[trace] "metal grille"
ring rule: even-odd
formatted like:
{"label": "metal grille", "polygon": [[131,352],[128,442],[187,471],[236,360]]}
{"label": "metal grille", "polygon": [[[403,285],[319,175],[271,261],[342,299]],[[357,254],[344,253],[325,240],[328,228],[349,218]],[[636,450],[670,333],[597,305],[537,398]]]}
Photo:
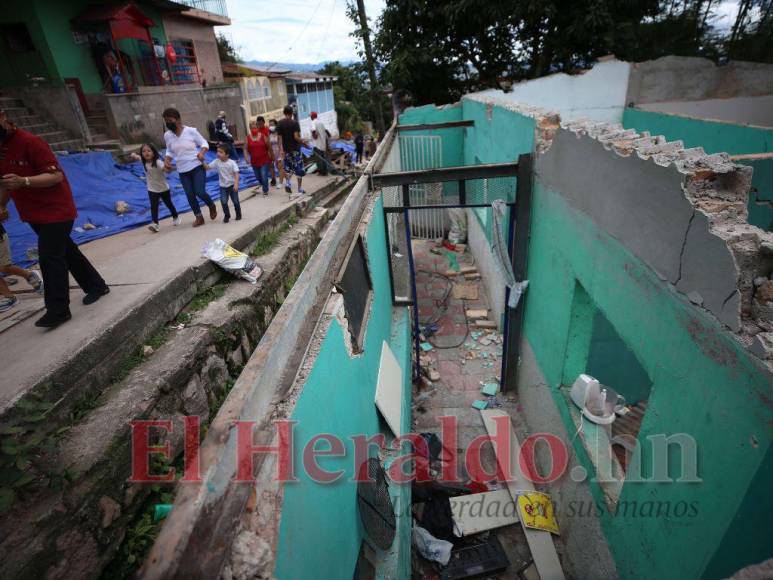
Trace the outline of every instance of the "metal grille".
{"label": "metal grille", "polygon": [[378,458],[370,458],[361,465],[358,487],[358,504],[360,516],[368,538],[370,542],[379,548],[386,550],[392,545],[395,536],[396,522],[394,510],[388,489],[385,473]]}
{"label": "metal grille", "polygon": [[[401,171],[413,171],[439,168],[443,166],[442,149],[442,137],[438,136],[418,135],[399,135]],[[442,238],[447,228],[447,221],[442,210],[425,210],[414,214],[411,218],[411,230],[413,237],[427,239]],[[421,184],[410,186],[409,191],[411,205],[438,205],[444,202],[445,184]]]}

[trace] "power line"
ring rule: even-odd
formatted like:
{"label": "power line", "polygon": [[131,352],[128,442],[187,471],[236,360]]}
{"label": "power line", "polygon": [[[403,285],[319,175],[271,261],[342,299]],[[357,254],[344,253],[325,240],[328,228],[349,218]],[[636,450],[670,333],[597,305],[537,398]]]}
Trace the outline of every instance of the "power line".
{"label": "power line", "polygon": [[[319,0],[311,16],[305,24],[301,32],[290,45],[287,52],[291,52],[294,47],[306,31],[309,25],[314,18],[323,0]],[[280,61],[277,61],[270,64],[265,70],[271,70]]]}
{"label": "power line", "polygon": [[333,0],[332,8],[329,16],[324,35],[320,44],[320,47],[314,59],[318,64],[320,55],[327,39],[330,27],[335,10],[336,6],[337,0]]}

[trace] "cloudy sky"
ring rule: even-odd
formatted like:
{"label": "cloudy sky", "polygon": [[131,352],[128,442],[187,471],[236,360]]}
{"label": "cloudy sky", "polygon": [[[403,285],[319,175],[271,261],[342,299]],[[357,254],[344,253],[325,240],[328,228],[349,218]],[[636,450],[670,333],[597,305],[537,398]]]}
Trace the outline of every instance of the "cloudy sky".
{"label": "cloudy sky", "polygon": [[[355,26],[346,16],[346,0],[226,0],[229,14],[233,24],[228,27],[219,27],[218,31],[225,33],[232,40],[244,59],[275,62],[315,63],[336,60],[353,60],[357,58],[354,40],[350,35]],[[718,7],[716,24],[721,28],[730,26],[737,11],[738,0],[723,0]],[[366,12],[371,20],[376,20],[387,0],[365,0]]]}
{"label": "cloudy sky", "polygon": [[[224,32],[234,42],[243,58],[249,60],[312,63],[335,60],[352,60],[357,58],[354,39],[348,35],[353,31],[355,25],[346,17],[346,0],[227,0],[228,12],[233,24],[228,27],[218,27],[218,31]],[[375,20],[385,5],[385,0],[365,0],[366,11],[370,20]]]}

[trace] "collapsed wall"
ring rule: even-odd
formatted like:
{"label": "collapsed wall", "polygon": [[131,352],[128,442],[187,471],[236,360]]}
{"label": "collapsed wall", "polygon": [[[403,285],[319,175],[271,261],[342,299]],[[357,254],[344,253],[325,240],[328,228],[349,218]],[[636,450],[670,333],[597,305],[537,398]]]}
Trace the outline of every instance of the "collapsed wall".
{"label": "collapsed wall", "polygon": [[[773,319],[773,235],[747,223],[747,204],[752,168],[733,163],[725,153],[709,155],[700,148],[685,149],[681,141],[669,142],[664,138],[606,123],[578,121],[563,124],[546,155],[540,161],[542,180],[563,192],[601,227],[619,240],[693,303],[709,312],[730,329],[760,358],[770,359]],[[606,181],[606,188],[619,192],[615,198],[597,198],[593,189],[581,193],[567,179],[566,166],[581,168],[591,163],[605,169],[593,178]],[[596,141],[601,147],[571,147],[571,139]],[[609,151],[623,158],[612,166],[609,157]],[[564,171],[552,171],[560,162]],[[655,165],[669,170],[652,171]]]}

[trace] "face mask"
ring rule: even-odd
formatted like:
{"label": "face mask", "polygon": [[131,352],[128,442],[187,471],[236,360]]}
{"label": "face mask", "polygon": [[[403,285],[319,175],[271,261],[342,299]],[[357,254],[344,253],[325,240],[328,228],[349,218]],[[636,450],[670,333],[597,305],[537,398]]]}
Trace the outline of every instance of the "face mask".
{"label": "face mask", "polygon": [[177,126],[176,122],[166,122],[166,124],[165,124],[168,130],[173,131],[173,132],[176,131]]}
{"label": "face mask", "polygon": [[275,126],[271,126],[270,128],[270,132],[272,132],[272,133],[276,131],[276,127]]}
{"label": "face mask", "polygon": [[251,128],[251,133],[253,136],[257,136],[259,131],[258,132],[258,128],[253,128],[255,127]]}

